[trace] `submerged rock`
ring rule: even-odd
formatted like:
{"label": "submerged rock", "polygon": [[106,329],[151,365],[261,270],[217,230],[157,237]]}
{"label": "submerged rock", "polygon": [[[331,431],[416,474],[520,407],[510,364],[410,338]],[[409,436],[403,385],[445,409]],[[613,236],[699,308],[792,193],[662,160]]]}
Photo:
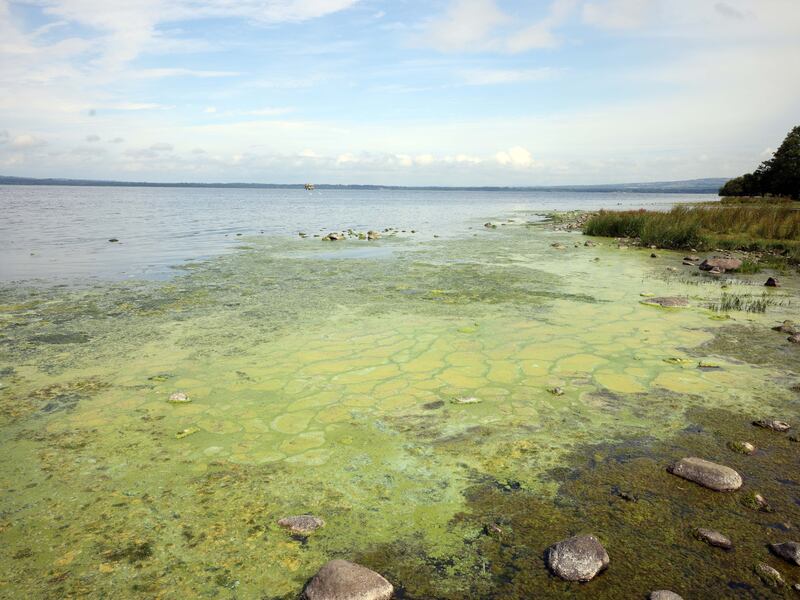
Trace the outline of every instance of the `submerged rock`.
{"label": "submerged rock", "polygon": [[695,457],[688,457],[678,461],[667,469],[669,473],[688,480],[715,491],[733,491],[739,489],[743,483],[741,476],[734,469]]}
{"label": "submerged rock", "polygon": [[302,593],[301,600],[390,600],[394,590],[393,585],[377,573],[363,566],[344,560],[333,560],[324,565],[311,580]]}
{"label": "submerged rock", "polygon": [[331,232],[322,238],[323,241],[337,241],[345,239],[345,236],[339,233],[335,232]]}
{"label": "submerged rock", "polygon": [[707,528],[696,528],[693,533],[697,539],[706,543],[712,546],[721,548],[725,550],[730,550],[733,546],[732,541],[727,537],[721,533]]}
{"label": "submerged rock", "polygon": [[750,455],[755,452],[756,448],[752,443],[744,441],[738,442],[729,442],[728,447],[733,451],[741,454]]}
{"label": "submerged rock", "polygon": [[750,492],[741,499],[741,503],[748,508],[762,512],[774,512],[765,497],[759,493],[755,492]]}
{"label": "submerged rock", "polygon": [[742,266],[742,261],[735,258],[714,257],[705,259],[699,266],[700,269],[706,271],[712,271],[716,269],[719,272],[723,273],[727,271],[734,271],[738,269]]}
{"label": "submerged rock", "polygon": [[476,404],[482,402],[482,400],[476,397],[472,396],[465,397],[460,397],[454,398],[452,402],[455,404]]}
{"label": "submerged rock", "polygon": [[555,387],[548,388],[548,392],[552,394],[552,395],[559,396],[564,395],[564,390],[560,387],[557,386]]}
{"label": "submerged rock", "polygon": [[786,542],[778,544],[770,544],[770,549],[774,554],[793,564],[800,566],[800,543],[796,542]]}
{"label": "submerged rock", "polygon": [[764,285],[767,287],[780,287],[780,283],[777,279],[773,277],[769,277],[766,281]]}
{"label": "submerged rock", "polygon": [[600,572],[608,567],[610,560],[606,550],[594,535],[582,535],[573,537],[555,544],[548,549],[546,558],[548,567],[557,576],[568,581],[590,581]]}
{"label": "submerged rock", "polygon": [[680,297],[655,297],[639,301],[643,304],[650,305],[655,305],[667,308],[685,307],[689,305],[688,299]]}
{"label": "submerged rock", "polygon": [[178,404],[190,403],[191,401],[188,395],[184,392],[174,392],[169,396],[168,401],[169,403]]}
{"label": "submerged rock", "polygon": [[772,328],[775,332],[776,331],[793,335],[799,332],[794,322],[790,320],[784,320],[783,323]]}
{"label": "submerged rock", "polygon": [[369,230],[366,235],[366,239],[370,241],[379,239],[380,237],[380,233],[376,231],[372,230]]}
{"label": "submerged rock", "polygon": [[786,339],[792,343],[800,344],[800,333],[796,333]]}
{"label": "submerged rock", "polygon": [[771,419],[762,419],[753,422],[753,425],[766,429],[770,429],[777,432],[782,432],[786,431],[792,427],[787,422]]}
{"label": "submerged rock", "polygon": [[650,593],[649,600],[683,600],[682,596],[678,595],[678,594],[668,590],[658,590]]}
{"label": "submerged rock", "polygon": [[325,521],[318,517],[306,514],[307,515],[302,515],[286,517],[278,520],[278,525],[286,529],[289,529],[292,533],[305,534],[309,534],[325,525]]}
{"label": "submerged rock", "polygon": [[785,582],[780,573],[772,567],[764,563],[758,563],[754,569],[756,573],[765,585],[772,588],[780,588],[784,586]]}

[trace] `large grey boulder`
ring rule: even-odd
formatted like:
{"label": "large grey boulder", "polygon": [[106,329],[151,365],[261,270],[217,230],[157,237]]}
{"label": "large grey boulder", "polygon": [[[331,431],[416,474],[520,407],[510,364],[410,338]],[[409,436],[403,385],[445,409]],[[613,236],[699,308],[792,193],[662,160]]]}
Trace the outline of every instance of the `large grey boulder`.
{"label": "large grey boulder", "polygon": [[559,542],[550,547],[547,551],[546,562],[552,572],[564,580],[586,582],[592,579],[600,572],[608,567],[610,560],[606,550],[594,535],[580,535]]}
{"label": "large grey boulder", "polygon": [[667,468],[669,473],[683,478],[715,491],[733,491],[739,489],[743,483],[741,476],[732,468],[694,457],[689,457],[680,460]]}
{"label": "large grey boulder", "polygon": [[671,591],[667,590],[658,590],[650,593],[649,600],[684,600],[681,596]]}
{"label": "large grey boulder", "polygon": [[705,259],[699,266],[700,269],[706,271],[718,270],[718,272],[734,271],[738,269],[742,266],[742,261],[735,258],[714,257]]}
{"label": "large grey boulder", "polygon": [[323,566],[307,585],[302,594],[301,600],[390,600],[394,591],[391,583],[377,573],[363,566],[344,560],[333,560]]}
{"label": "large grey boulder", "polygon": [[787,542],[779,544],[770,544],[770,548],[776,555],[793,564],[800,566],[800,543],[796,542]]}

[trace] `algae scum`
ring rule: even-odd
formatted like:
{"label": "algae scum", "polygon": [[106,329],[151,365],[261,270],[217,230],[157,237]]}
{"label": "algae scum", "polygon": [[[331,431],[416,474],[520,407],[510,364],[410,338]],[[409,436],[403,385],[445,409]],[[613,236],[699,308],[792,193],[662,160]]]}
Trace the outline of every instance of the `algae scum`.
{"label": "algae scum", "polygon": [[[770,556],[765,544],[800,537],[800,477],[797,473],[798,446],[787,435],[753,429],[752,418],[799,419],[800,351],[768,327],[791,316],[796,290],[789,281],[763,314],[709,311],[723,293],[762,295],[749,281],[726,280],[667,270],[681,257],[648,258],[649,251],[582,246],[583,238],[516,223],[459,238],[418,243],[402,237],[371,242],[374,252],[352,251],[360,241],[249,239],[239,252],[188,267],[169,282],[109,283],[83,287],[5,287],[0,296],[0,433],[4,459],[0,467],[0,596],[7,598],[295,598],[318,567],[334,557],[357,561],[387,576],[402,598],[639,598],[662,587],[693,597],[782,597],[796,592],[765,587],[752,568],[762,560],[779,569],[790,584],[800,579],[797,568]],[[547,545],[576,533],[595,533],[611,554],[610,570],[586,585],[570,584],[548,575],[541,557]],[[745,489],[734,494],[716,494],[665,473],[670,460],[691,454],[730,465],[745,475]],[[309,535],[292,534],[276,524],[281,517],[313,513],[326,524]],[[692,538],[696,526],[716,528],[733,538],[735,549],[727,554]],[[641,304],[642,294],[688,296],[690,308],[667,309]],[[756,511],[741,501],[754,490],[768,498],[773,512]],[[748,439],[760,449],[750,457],[731,452],[726,444]],[[190,402],[168,402],[174,392],[187,393]]]}

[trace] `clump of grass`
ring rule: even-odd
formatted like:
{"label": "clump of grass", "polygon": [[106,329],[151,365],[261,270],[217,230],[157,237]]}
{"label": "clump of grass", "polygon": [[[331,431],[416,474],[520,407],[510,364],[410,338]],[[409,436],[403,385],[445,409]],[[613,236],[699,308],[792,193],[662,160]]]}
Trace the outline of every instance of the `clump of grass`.
{"label": "clump of grass", "polygon": [[718,302],[710,304],[710,308],[716,312],[722,312],[737,311],[757,313],[765,313],[768,307],[778,304],[775,299],[765,292],[759,296],[747,294],[739,294],[727,292],[723,292]]}
{"label": "clump of grass", "polygon": [[584,233],[595,236],[639,238],[644,245],[656,245],[663,248],[708,250],[713,249],[758,251],[782,253],[796,261],[800,261],[800,212],[791,205],[779,204],[742,204],[730,206],[725,205],[707,206],[677,206],[667,212],[645,211],[602,211],[588,220]]}

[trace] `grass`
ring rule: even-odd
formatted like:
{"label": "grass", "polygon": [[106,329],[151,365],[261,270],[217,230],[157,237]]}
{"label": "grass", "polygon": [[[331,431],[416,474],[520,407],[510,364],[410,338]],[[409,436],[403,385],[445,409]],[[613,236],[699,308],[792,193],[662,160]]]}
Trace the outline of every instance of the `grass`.
{"label": "grass", "polygon": [[710,304],[710,309],[719,312],[740,311],[756,313],[765,313],[767,307],[782,304],[765,292],[760,295],[740,294],[723,292],[718,302]]}
{"label": "grass", "polygon": [[639,238],[644,245],[655,245],[662,248],[710,250],[716,249],[729,250],[758,251],[784,255],[796,262],[800,262],[800,211],[790,204],[748,204],[704,206],[677,206],[668,212],[638,211],[602,211],[588,220],[583,233],[594,236]]}

